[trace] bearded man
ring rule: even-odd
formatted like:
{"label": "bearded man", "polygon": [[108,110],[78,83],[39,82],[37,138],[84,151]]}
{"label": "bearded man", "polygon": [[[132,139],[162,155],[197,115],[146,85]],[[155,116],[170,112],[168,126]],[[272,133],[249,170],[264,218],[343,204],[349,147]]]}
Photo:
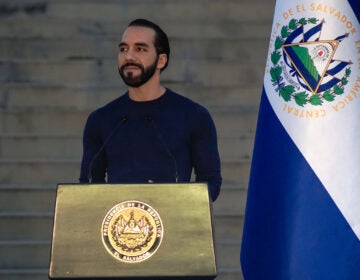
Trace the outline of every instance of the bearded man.
{"label": "bearded man", "polygon": [[210,195],[213,201],[218,197],[222,180],[220,169],[220,161],[217,144],[217,137],[215,125],[208,111],[201,105],[163,86],[160,81],[161,72],[168,66],[170,55],[169,41],[165,32],[157,25],[145,19],[138,19],[131,22],[125,30],[119,45],[118,60],[119,73],[124,82],[128,87],[128,91],[115,100],[91,113],[88,118],[84,131],[83,140],[83,155],[80,176],[80,183],[158,183],[189,182],[193,170],[196,182],[207,182]]}

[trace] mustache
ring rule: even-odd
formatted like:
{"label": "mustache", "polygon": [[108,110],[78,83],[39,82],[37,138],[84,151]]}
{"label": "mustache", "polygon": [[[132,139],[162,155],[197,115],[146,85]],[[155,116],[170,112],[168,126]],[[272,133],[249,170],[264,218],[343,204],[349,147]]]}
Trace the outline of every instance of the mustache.
{"label": "mustache", "polygon": [[125,64],[121,66],[120,70],[123,71],[124,69],[125,68],[129,66],[134,66],[139,68],[143,70],[144,70],[142,65],[140,64],[128,62],[128,63]]}

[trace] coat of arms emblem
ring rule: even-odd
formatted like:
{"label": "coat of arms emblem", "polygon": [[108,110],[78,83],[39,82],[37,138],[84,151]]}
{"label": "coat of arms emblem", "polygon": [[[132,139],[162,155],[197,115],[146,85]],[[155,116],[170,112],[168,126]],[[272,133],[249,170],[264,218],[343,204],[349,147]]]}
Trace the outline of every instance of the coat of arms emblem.
{"label": "coat of arms emblem", "polygon": [[351,68],[352,62],[338,59],[336,58],[336,54],[342,41],[348,38],[348,33],[342,34],[332,39],[321,39],[321,34],[326,21],[315,18],[303,18],[299,19],[291,19],[288,25],[282,26],[280,33],[275,39],[272,51],[270,55],[270,60],[272,64],[270,71],[271,81],[276,90],[283,99],[287,102],[293,99],[297,105],[302,107],[307,104],[319,106],[326,102],[331,102],[344,93],[344,88],[348,83],[351,72]]}
{"label": "coat of arms emblem", "polygon": [[163,227],[161,219],[157,211],[150,206],[140,201],[126,201],[116,205],[108,211],[103,221],[101,231],[103,243],[108,252],[114,257],[121,261],[129,263],[134,263],[144,261],[153,255],[159,247],[163,237]]}

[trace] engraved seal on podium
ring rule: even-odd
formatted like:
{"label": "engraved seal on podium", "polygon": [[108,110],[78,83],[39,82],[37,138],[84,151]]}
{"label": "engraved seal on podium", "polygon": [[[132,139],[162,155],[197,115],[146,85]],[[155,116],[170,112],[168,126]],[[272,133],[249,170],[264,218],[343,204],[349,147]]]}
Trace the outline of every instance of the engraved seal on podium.
{"label": "engraved seal on podium", "polygon": [[117,259],[123,262],[130,263],[136,263],[144,261],[154,255],[159,247],[163,238],[164,232],[162,220],[156,210],[149,205],[143,202],[132,200],[134,201],[125,201],[115,205],[108,212],[104,218],[102,223],[101,232],[102,240],[105,247],[110,254]]}

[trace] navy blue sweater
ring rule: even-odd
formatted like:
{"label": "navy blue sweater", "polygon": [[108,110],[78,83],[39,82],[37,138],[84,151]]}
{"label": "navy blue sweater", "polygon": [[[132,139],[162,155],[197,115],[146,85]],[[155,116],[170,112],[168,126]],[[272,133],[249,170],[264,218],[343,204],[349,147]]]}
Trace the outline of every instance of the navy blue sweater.
{"label": "navy blue sweater", "polygon": [[93,112],[89,116],[84,130],[83,141],[83,154],[80,178],[80,183],[88,183],[90,178],[93,183],[144,183],[150,180],[156,183],[166,183],[177,182],[189,182],[191,177],[192,169],[194,169],[196,182],[208,182],[210,194],[213,201],[218,197],[221,184],[220,162],[217,144],[217,137],[214,123],[208,111],[204,107],[168,89],[159,99],[146,102],[136,102],[130,99],[127,93]]}

